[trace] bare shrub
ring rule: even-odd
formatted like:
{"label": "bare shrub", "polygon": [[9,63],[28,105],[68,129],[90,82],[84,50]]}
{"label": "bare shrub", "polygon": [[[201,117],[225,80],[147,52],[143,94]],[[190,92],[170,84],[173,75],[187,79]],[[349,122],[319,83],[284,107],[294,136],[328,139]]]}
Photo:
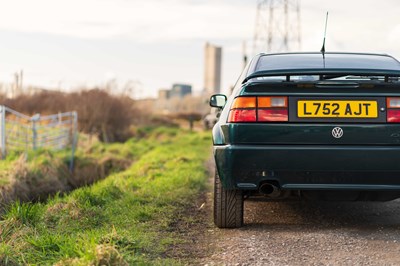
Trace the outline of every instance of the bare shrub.
{"label": "bare shrub", "polygon": [[48,114],[51,113],[63,112],[66,111],[67,107],[66,95],[62,92],[50,91],[39,91],[41,92],[31,95],[22,94],[15,98],[9,99],[11,98],[4,99],[1,103],[11,108],[23,113],[32,115],[36,113]]}
{"label": "bare shrub", "polygon": [[134,116],[140,113],[134,109],[134,101],[128,97],[113,96],[102,90],[98,89],[83,91],[82,92],[70,94],[68,98],[69,107],[77,111],[79,116],[79,127],[82,132],[98,135],[99,139],[106,142],[121,141],[126,140],[130,135],[129,128],[132,123]]}
{"label": "bare shrub", "polygon": [[78,111],[78,123],[80,131],[98,136],[100,140],[107,142],[119,141],[123,141],[130,137],[130,126],[141,114],[139,110],[135,109],[135,102],[128,97],[116,96],[110,94],[103,90],[97,89],[93,89],[72,93],[66,93],[54,91],[41,91],[32,95],[21,95],[13,99],[8,99],[0,98],[0,103],[27,115],[32,115],[36,113],[47,114],[52,114],[60,112],[74,111]]}

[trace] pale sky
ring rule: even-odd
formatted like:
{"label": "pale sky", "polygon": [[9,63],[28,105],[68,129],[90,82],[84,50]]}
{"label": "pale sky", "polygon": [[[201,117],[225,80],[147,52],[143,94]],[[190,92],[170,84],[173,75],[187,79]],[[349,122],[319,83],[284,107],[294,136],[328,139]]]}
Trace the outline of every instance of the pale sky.
{"label": "pale sky", "polygon": [[[256,0],[79,0],[0,0],[0,83],[11,83],[14,72],[24,69],[24,84],[53,88],[59,86],[65,89],[81,86],[103,85],[107,80],[115,78],[121,86],[129,80],[142,83],[136,94],[138,97],[155,96],[159,88],[168,88],[174,83],[191,83],[196,91],[203,88],[203,49],[206,41],[223,47],[223,80],[222,85],[224,92],[235,82],[242,68],[242,42],[247,41],[248,52],[251,52],[255,24]],[[388,53],[400,59],[400,2],[396,0],[362,0],[358,1],[344,0],[301,0],[302,51],[317,51],[321,48],[324,28],[325,14],[329,10],[329,20],[326,43],[326,51],[365,52]]]}

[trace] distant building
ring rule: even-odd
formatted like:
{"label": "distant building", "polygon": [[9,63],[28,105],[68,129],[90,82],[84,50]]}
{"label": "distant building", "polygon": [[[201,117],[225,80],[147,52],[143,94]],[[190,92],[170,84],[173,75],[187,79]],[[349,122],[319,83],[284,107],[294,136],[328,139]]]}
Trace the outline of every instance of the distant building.
{"label": "distant building", "polygon": [[195,98],[192,94],[192,86],[188,84],[181,84],[177,83],[173,84],[170,90],[162,89],[158,90],[158,98],[156,101],[156,105],[155,109],[157,113],[164,114],[190,113],[204,113],[202,110],[205,100],[200,97]]}
{"label": "distant building", "polygon": [[166,89],[160,89],[158,92],[158,99],[165,100],[169,99],[170,95],[170,90]]}
{"label": "distant building", "polygon": [[221,78],[222,56],[222,48],[206,43],[205,48],[205,69],[204,84],[204,88],[206,93],[211,95],[212,94],[221,93]]}
{"label": "distant building", "polygon": [[173,84],[171,89],[160,89],[158,92],[158,99],[161,100],[168,100],[174,98],[183,98],[187,95],[191,95],[192,93],[192,86],[187,84]]}
{"label": "distant building", "polygon": [[187,95],[191,95],[192,91],[192,87],[191,85],[183,84],[173,84],[171,91],[169,93],[169,98],[177,97],[182,98],[183,98]]}

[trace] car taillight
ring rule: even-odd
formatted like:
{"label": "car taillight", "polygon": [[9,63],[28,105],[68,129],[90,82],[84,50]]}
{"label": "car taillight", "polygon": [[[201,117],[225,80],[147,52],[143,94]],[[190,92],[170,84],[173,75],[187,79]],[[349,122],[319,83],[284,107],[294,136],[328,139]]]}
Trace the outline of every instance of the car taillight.
{"label": "car taillight", "polygon": [[228,122],[255,122],[256,120],[256,110],[240,109],[233,109],[235,110],[231,110],[229,115]]}
{"label": "car taillight", "polygon": [[387,100],[387,122],[390,123],[400,123],[400,98],[396,97],[388,97]]}
{"label": "car taillight", "polygon": [[284,122],[288,121],[288,111],[286,110],[271,109],[269,110],[258,110],[258,121],[263,122]]}
{"label": "car taillight", "polygon": [[231,109],[242,108],[256,108],[256,103],[257,105],[256,98],[257,97],[239,97],[235,99],[232,105]]}
{"label": "car taillight", "polygon": [[287,97],[277,96],[273,96],[271,97],[237,97],[234,101],[231,107],[228,119],[228,122],[288,122],[288,110]]}

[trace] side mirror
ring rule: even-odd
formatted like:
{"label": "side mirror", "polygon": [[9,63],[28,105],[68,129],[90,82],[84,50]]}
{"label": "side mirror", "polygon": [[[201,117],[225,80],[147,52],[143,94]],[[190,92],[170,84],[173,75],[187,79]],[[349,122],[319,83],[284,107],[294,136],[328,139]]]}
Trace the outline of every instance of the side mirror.
{"label": "side mirror", "polygon": [[221,94],[215,94],[210,97],[210,105],[211,107],[224,108],[225,105],[227,101],[227,97],[225,95]]}

